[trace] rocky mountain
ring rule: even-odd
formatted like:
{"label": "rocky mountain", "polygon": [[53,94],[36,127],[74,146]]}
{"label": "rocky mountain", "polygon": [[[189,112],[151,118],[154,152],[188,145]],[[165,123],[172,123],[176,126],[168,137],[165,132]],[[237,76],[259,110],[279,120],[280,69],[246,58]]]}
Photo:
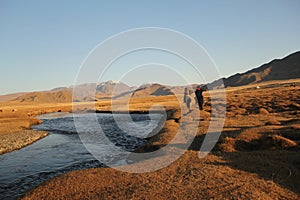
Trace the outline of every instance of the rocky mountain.
{"label": "rocky mountain", "polygon": [[115,94],[119,94],[125,92],[130,91],[131,87],[121,82],[113,81],[106,81],[108,82],[104,82],[97,84],[97,88],[96,89],[98,93],[103,94],[110,94],[108,95]]}
{"label": "rocky mountain", "polygon": [[94,83],[84,84],[76,86],[76,94],[74,93],[75,100],[76,99],[80,101],[95,101],[103,99],[108,99],[117,96],[123,96],[120,94],[127,93],[133,88],[121,82],[111,81],[106,81],[108,82]]}
{"label": "rocky mountain", "polygon": [[[277,80],[284,80],[291,79],[300,78],[300,51],[299,51],[285,57],[281,59],[275,59],[268,63],[262,65],[256,68],[250,70],[244,73],[238,73],[234,75],[227,78],[223,78],[223,81],[226,87],[230,87],[239,86],[262,82],[266,81]],[[216,83],[215,81],[211,84]]]}

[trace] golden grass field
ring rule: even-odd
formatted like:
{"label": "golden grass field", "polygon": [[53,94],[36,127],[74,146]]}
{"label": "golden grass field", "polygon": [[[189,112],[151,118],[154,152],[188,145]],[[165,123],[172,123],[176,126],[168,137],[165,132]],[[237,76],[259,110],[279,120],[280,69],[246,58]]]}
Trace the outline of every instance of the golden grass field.
{"label": "golden grass field", "polygon": [[[278,85],[269,82],[270,87],[254,88],[257,86],[233,88],[227,89],[226,119],[222,133],[217,144],[209,155],[202,159],[198,157],[199,150],[209,124],[211,107],[209,93],[205,93],[204,111],[199,112],[194,104],[193,110],[185,120],[180,118],[180,112],[187,113],[186,107],[182,106],[182,97],[178,100],[175,96],[159,97],[135,98],[130,100],[130,111],[148,111],[153,104],[160,104],[168,110],[173,110],[162,131],[157,135],[152,137],[146,145],[137,150],[139,152],[156,150],[170,141],[175,135],[180,123],[184,125],[185,129],[189,129],[189,120],[195,120],[199,123],[196,137],[189,149],[180,158],[170,165],[158,171],[138,174],[122,172],[111,168],[101,168],[73,171],[47,181],[25,195],[22,199],[176,199],[296,199],[300,198],[300,99],[300,86],[291,87],[278,81]],[[34,117],[40,114],[59,111],[68,112],[72,110],[71,103],[26,104],[11,102],[9,103],[0,103],[1,110],[0,117],[0,140],[3,147],[3,136],[12,137],[16,134],[28,130],[32,124],[41,123]],[[112,102],[108,101],[90,103],[82,102],[76,103],[76,109],[84,111],[89,110],[110,111]],[[141,167],[149,162],[163,162],[166,158],[162,156],[139,164],[135,167]],[[10,141],[8,137],[5,141],[12,144],[24,140],[19,138]],[[115,100],[121,111],[124,104],[123,100]],[[299,83],[299,79],[293,81]],[[37,134],[33,130],[31,134]]]}

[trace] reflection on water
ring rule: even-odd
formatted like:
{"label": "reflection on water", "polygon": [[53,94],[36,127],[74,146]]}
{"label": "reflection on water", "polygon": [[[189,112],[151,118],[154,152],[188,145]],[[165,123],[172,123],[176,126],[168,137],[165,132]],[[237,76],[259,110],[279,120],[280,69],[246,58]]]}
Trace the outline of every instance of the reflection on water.
{"label": "reflection on water", "polygon": [[[74,125],[74,120],[71,114],[58,115],[57,114],[40,116],[44,123],[33,128],[35,129],[48,131],[50,135],[20,150],[5,154],[0,155],[0,199],[14,199],[46,180],[65,172],[77,169],[82,169],[96,167],[104,167],[104,165],[94,158],[86,149],[79,138]],[[137,147],[145,142],[144,133],[148,133],[156,127],[161,117],[159,114],[153,114],[150,119],[148,115],[137,114],[132,116],[134,122],[138,124],[140,129],[131,130],[135,133],[126,134],[120,129],[115,122],[111,114],[97,114],[98,120],[106,136],[114,145],[118,146],[127,151],[132,151]],[[118,159],[118,154],[110,153],[104,161],[115,166],[122,162]],[[79,114],[74,116],[86,122],[82,126],[87,125],[93,114]],[[97,126],[87,126],[87,135],[91,132],[97,132]],[[110,148],[106,146],[103,151],[110,151]],[[128,122],[126,127],[130,127],[132,122]],[[122,114],[117,117],[122,121]],[[141,137],[135,137],[141,133]],[[122,123],[126,125],[126,120]]]}

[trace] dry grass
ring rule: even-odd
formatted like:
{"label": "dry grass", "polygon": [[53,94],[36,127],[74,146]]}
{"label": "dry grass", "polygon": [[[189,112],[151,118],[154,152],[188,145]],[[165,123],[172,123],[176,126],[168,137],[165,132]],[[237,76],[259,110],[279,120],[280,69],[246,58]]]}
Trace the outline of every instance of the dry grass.
{"label": "dry grass", "polygon": [[[165,169],[159,170],[155,172],[139,174],[127,173],[108,168],[83,170],[67,173],[53,180],[47,182],[32,192],[26,195],[23,199],[210,199],[212,198],[219,199],[296,199],[297,195],[272,181],[271,179],[267,180],[260,178],[258,174],[248,172],[232,167],[231,163],[217,156],[210,155],[200,161],[197,156],[197,152],[189,151]],[[155,160],[161,163],[163,160]]]}
{"label": "dry grass", "polygon": [[[299,86],[295,87],[284,87],[255,89],[248,87],[229,89],[227,93],[227,113],[223,132],[214,150],[205,159],[199,159],[197,155],[206,133],[210,118],[211,105],[209,101],[209,96],[205,97],[206,103],[202,114],[195,109],[185,119],[175,120],[179,118],[178,111],[186,113],[184,106],[180,109],[178,100],[172,96],[149,98],[139,98],[131,99],[130,110],[147,110],[153,105],[158,103],[169,109],[176,106],[177,110],[160,133],[150,139],[148,144],[142,148],[141,152],[155,150],[167,143],[174,137],[174,132],[178,130],[179,122],[188,131],[190,127],[188,119],[199,121],[199,125],[197,135],[193,143],[183,156],[167,167],[151,173],[135,174],[118,171],[114,169],[104,168],[75,171],[67,173],[46,182],[27,194],[23,199],[171,199],[208,199],[212,198],[219,199],[300,199],[300,158],[299,154],[300,128],[299,124],[300,118],[299,106],[300,102]],[[105,101],[92,104],[80,103],[76,104],[81,111],[95,108],[100,111],[111,110],[111,101]],[[57,109],[68,110],[71,106],[62,104],[61,107],[40,107],[46,112]],[[163,162],[166,158],[162,156],[152,160],[148,160],[138,164],[142,166],[150,162]],[[124,108],[124,101],[117,99],[116,103],[120,109]]]}

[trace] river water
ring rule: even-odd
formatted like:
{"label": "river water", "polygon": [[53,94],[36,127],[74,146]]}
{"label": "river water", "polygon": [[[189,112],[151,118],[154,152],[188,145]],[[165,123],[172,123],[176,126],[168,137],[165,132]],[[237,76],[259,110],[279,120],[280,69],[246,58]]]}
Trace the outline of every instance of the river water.
{"label": "river water", "polygon": [[[131,133],[129,134],[119,128],[111,114],[97,114],[93,113],[76,115],[55,113],[41,116],[42,124],[32,128],[39,130],[44,130],[49,132],[48,136],[22,149],[1,155],[0,156],[0,199],[15,199],[38,185],[46,180],[68,171],[98,167],[106,167],[106,165],[97,160],[87,150],[80,139],[74,124],[74,116],[81,120],[80,126],[87,126],[87,130],[86,134],[97,132],[99,127],[88,124],[95,115],[106,137],[111,141],[114,146],[120,147],[128,152],[132,151],[139,146],[145,143],[145,136],[156,128],[162,117],[160,114],[151,114],[151,116],[144,114],[131,114],[132,121],[126,121],[129,119],[120,114],[117,115],[118,119]],[[101,150],[104,156],[105,164],[118,166],[127,162],[117,153],[109,153],[114,148],[106,144]],[[139,128],[130,129],[134,125]]]}

